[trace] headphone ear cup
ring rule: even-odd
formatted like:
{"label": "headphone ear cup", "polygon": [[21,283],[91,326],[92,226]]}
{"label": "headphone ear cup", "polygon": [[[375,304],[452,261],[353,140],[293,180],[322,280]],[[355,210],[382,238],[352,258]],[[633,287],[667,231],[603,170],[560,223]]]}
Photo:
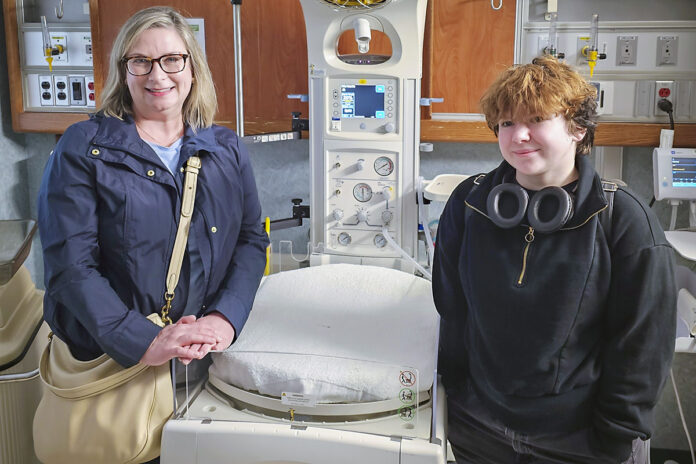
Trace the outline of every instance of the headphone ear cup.
{"label": "headphone ear cup", "polygon": [[[573,215],[573,198],[567,191],[559,187],[547,187],[534,194],[530,202],[527,217],[530,226],[540,233],[552,233],[562,228]],[[557,210],[553,217],[547,221],[543,221],[540,217],[540,211],[542,203],[554,198],[558,206]]]}
{"label": "headphone ear cup", "polygon": [[[487,200],[487,211],[489,218],[493,221],[496,226],[503,228],[511,228],[519,225],[526,212],[529,201],[529,197],[526,191],[518,185],[511,183],[502,183],[493,188],[489,193]],[[503,196],[511,196],[517,201],[517,208],[515,214],[509,217],[505,217],[501,214],[500,207],[500,201]]]}

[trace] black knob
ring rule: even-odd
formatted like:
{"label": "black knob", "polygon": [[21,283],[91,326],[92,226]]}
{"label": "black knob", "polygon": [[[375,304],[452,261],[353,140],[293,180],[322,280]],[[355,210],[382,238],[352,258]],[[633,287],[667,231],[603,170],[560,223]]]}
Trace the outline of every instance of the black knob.
{"label": "black knob", "polygon": [[301,204],[303,200],[300,198],[295,198],[290,201],[296,206],[302,205]]}
{"label": "black knob", "polygon": [[561,52],[560,51],[557,55],[557,58],[560,59],[564,59],[565,57],[565,53]]}
{"label": "black knob", "polygon": [[606,59],[607,56],[606,53],[600,53],[598,56],[600,60]]}

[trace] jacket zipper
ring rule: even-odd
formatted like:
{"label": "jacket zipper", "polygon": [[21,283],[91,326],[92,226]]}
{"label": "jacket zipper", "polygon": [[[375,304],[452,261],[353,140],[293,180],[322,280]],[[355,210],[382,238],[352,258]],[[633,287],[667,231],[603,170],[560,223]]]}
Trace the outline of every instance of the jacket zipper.
{"label": "jacket zipper", "polygon": [[534,235],[534,229],[530,226],[528,231],[524,238],[526,244],[524,248],[521,272],[518,279],[517,284],[522,286],[526,272],[527,263],[527,259],[530,247],[535,238]]}

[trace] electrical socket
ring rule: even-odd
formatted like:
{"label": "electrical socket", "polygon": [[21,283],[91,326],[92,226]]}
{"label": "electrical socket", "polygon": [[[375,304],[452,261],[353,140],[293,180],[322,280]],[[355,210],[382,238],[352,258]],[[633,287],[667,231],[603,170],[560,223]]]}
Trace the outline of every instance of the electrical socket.
{"label": "electrical socket", "polygon": [[617,65],[635,65],[637,58],[637,46],[638,36],[617,36]]}
{"label": "electrical socket", "polygon": [[677,65],[678,40],[678,36],[658,36],[657,41],[657,65]]}
{"label": "electrical socket", "polygon": [[653,111],[656,116],[667,116],[667,113],[661,110],[656,104],[662,99],[668,100],[672,103],[673,109],[673,113],[676,113],[675,109],[676,107],[675,81],[655,81],[655,92],[654,107]]}
{"label": "electrical socket", "polygon": [[69,106],[69,96],[68,81],[67,76],[63,75],[53,75],[54,88],[55,96],[55,106]]}
{"label": "electrical socket", "polygon": [[40,96],[39,101],[40,99],[41,106],[54,106],[54,92],[53,81],[52,76],[48,75],[49,76],[38,76],[39,88]]}

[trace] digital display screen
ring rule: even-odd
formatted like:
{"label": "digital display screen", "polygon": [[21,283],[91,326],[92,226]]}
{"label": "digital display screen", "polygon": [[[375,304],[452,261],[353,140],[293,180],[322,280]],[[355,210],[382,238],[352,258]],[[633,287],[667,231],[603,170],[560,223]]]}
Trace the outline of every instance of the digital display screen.
{"label": "digital display screen", "polygon": [[696,187],[696,158],[686,157],[672,157],[672,187]]}
{"label": "digital display screen", "polygon": [[384,103],[385,85],[341,85],[341,96],[342,118],[374,118],[381,119],[385,118]]}

